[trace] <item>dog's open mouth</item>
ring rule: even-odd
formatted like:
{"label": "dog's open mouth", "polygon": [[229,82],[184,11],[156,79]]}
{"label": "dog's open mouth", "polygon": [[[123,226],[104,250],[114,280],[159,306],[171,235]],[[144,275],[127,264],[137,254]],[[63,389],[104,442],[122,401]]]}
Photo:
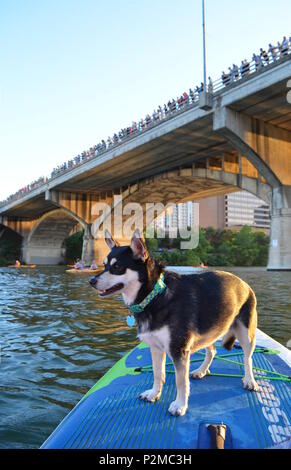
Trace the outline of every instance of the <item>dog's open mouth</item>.
{"label": "dog's open mouth", "polygon": [[114,293],[120,290],[124,287],[124,285],[123,283],[119,283],[105,290],[98,290],[100,296],[106,296]]}

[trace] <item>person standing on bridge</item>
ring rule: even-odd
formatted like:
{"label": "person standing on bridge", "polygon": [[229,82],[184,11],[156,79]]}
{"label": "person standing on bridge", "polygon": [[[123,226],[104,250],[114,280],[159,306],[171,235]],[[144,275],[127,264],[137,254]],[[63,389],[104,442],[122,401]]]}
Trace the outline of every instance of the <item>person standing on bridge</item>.
{"label": "person standing on bridge", "polygon": [[277,44],[278,54],[278,58],[279,60],[282,56],[282,46],[280,42],[278,40]]}
{"label": "person standing on bridge", "polygon": [[221,78],[222,80],[223,85],[227,86],[228,85],[230,84],[231,80],[231,75],[227,74],[223,71],[222,74]]}
{"label": "person standing on bridge", "polygon": [[274,46],[270,43],[269,42],[269,47],[268,51],[270,55],[271,54],[273,61],[274,62],[276,61],[276,57],[277,55],[276,51],[276,47]]}
{"label": "person standing on bridge", "polygon": [[254,53],[252,57],[252,59],[254,62],[255,66],[255,70],[258,71],[262,66],[262,61],[261,56],[257,55]]}
{"label": "person standing on bridge", "polygon": [[282,42],[282,54],[283,56],[288,55],[289,46],[288,41],[286,37],[287,36],[284,36]]}
{"label": "person standing on bridge", "polygon": [[239,69],[237,65],[235,64],[233,64],[232,69],[233,80],[236,81],[239,79]]}
{"label": "person standing on bridge", "polygon": [[262,48],[260,48],[260,55],[261,59],[265,61],[265,64],[268,65],[269,63],[269,57],[266,51]]}
{"label": "person standing on bridge", "polygon": [[208,78],[208,92],[212,94],[213,92],[213,82],[210,76]]}
{"label": "person standing on bridge", "polygon": [[194,103],[195,101],[195,96],[194,92],[190,87],[189,91],[189,95],[191,99],[191,103]]}
{"label": "person standing on bridge", "polygon": [[236,79],[235,78],[233,74],[233,71],[231,67],[228,67],[229,73],[230,74],[228,74],[230,78],[230,82],[232,82]]}
{"label": "person standing on bridge", "polygon": [[186,91],[185,93],[184,91],[183,95],[184,103],[185,105],[189,104],[189,96]]}

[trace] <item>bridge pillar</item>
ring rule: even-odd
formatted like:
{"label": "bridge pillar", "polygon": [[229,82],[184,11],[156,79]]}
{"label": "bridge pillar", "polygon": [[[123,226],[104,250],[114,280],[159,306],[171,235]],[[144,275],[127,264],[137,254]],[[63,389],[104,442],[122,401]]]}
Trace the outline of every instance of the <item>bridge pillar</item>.
{"label": "bridge pillar", "polygon": [[291,186],[287,187],[273,189],[272,202],[271,227],[270,235],[269,256],[267,270],[284,270],[291,271]]}
{"label": "bridge pillar", "polygon": [[291,270],[291,133],[287,129],[283,129],[252,117],[246,114],[234,111],[226,107],[218,107],[215,111],[213,121],[213,131],[221,134],[251,162],[265,179],[272,189],[271,203],[272,209],[269,254],[267,270]]}
{"label": "bridge pillar", "polygon": [[95,262],[96,261],[95,254],[94,239],[91,234],[91,224],[87,224],[85,227],[84,232],[83,242],[82,255],[82,260],[85,264],[86,265],[90,265],[95,258]]}
{"label": "bridge pillar", "polygon": [[27,241],[27,237],[26,237],[22,239],[21,250],[21,261],[26,264],[30,262],[29,259],[28,248]]}
{"label": "bridge pillar", "polygon": [[291,148],[290,143],[291,135],[288,131],[282,130],[259,120],[242,113],[236,112],[226,107],[219,107],[214,111],[213,122],[213,130],[222,135],[243,155],[247,158],[258,171],[266,180],[270,186],[277,187],[283,184],[291,185]]}
{"label": "bridge pillar", "polygon": [[[104,260],[109,254],[110,250],[105,241],[104,238],[96,239],[90,237],[86,237],[84,233],[83,250],[82,255],[82,259],[84,263],[90,265],[94,259],[97,265],[102,266]],[[126,245],[130,245],[130,239],[124,239],[126,238],[119,239],[115,238],[116,242],[120,244],[121,246]]]}

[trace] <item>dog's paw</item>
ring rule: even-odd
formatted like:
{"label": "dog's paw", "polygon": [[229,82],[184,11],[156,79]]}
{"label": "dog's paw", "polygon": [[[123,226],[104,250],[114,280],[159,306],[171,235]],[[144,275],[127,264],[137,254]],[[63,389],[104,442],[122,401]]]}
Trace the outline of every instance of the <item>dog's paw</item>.
{"label": "dog's paw", "polygon": [[149,389],[144,392],[140,394],[139,394],[138,398],[142,400],[150,402],[154,402],[158,400],[160,398],[161,394],[161,392],[157,392],[153,389]]}
{"label": "dog's paw", "polygon": [[199,368],[195,370],[190,372],[190,378],[197,379],[202,379],[202,378],[210,373],[210,370],[208,369],[201,369]]}
{"label": "dog's paw", "polygon": [[169,408],[168,410],[171,415],[176,416],[184,416],[187,410],[187,405],[184,404],[176,400],[171,403]]}
{"label": "dog's paw", "polygon": [[251,378],[245,377],[242,380],[243,386],[244,388],[249,390],[258,391],[259,389],[259,387],[255,380]]}

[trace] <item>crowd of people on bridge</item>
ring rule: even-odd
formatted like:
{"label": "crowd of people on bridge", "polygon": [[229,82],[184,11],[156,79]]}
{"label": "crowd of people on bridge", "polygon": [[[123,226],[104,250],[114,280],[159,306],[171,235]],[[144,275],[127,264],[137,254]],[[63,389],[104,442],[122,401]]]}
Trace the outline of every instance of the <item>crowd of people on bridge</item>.
{"label": "crowd of people on bridge", "polygon": [[251,73],[256,72],[269,65],[287,56],[291,51],[291,35],[288,41],[287,36],[284,36],[282,42],[278,41],[276,46],[269,42],[267,51],[261,47],[259,53],[253,53],[251,61],[242,60],[240,66],[233,64],[232,67],[228,67],[228,72],[223,71],[221,77],[222,84],[225,86],[231,85],[230,84],[248,76]]}
{"label": "crowd of people on bridge", "polygon": [[96,157],[115,146],[153,126],[177,113],[186,109],[190,106],[195,106],[199,101],[199,95],[203,92],[213,93],[257,71],[285,57],[291,53],[291,35],[289,41],[285,35],[281,43],[278,41],[276,46],[270,43],[267,51],[262,48],[258,54],[253,54],[252,61],[242,60],[240,66],[234,64],[228,68],[228,73],[223,72],[220,80],[213,82],[210,76],[204,90],[204,83],[189,89],[188,94],[186,91],[175,99],[173,98],[162,106],[160,105],[154,110],[152,114],[148,114],[137,122],[133,121],[131,126],[122,129],[105,140],[102,139],[100,142],[89,149],[84,151],[70,160],[54,168],[50,175],[46,177],[41,177],[8,197],[5,201],[0,202],[1,206],[18,199],[24,196],[30,192],[91,159]]}

